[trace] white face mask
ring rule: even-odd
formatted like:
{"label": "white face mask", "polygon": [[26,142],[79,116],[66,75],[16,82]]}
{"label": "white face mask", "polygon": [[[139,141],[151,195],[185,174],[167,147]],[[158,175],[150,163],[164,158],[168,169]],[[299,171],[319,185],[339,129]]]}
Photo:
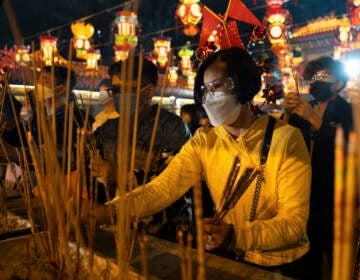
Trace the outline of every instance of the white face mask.
{"label": "white face mask", "polygon": [[28,122],[32,120],[33,114],[32,109],[28,106],[25,105],[21,107],[20,115],[21,117],[24,121],[24,122]]}
{"label": "white face mask", "polygon": [[224,125],[230,125],[234,123],[240,115],[241,109],[241,104],[237,100],[236,95],[222,92],[213,92],[211,95],[207,96],[206,102],[203,105],[204,108],[208,116],[210,121],[213,126]]}

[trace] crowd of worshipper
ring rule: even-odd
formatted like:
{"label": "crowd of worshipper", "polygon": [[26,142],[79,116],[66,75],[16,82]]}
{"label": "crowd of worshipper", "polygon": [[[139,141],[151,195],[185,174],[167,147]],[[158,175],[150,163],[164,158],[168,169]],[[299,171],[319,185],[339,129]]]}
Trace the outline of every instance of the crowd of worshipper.
{"label": "crowd of worshipper", "polygon": [[[131,105],[128,109],[129,120],[138,119],[133,175],[136,181],[136,187],[128,193],[130,216],[147,217],[144,228],[146,232],[175,242],[177,230],[195,233],[192,186],[198,185],[202,188],[203,228],[204,248],[209,252],[299,279],[322,279],[324,256],[331,270],[333,244],[334,198],[334,154],[336,127],[341,126],[344,132],[344,142],[348,141],[349,132],[353,130],[352,106],[339,94],[345,87],[349,79],[341,62],[328,57],[320,57],[307,63],[302,74],[304,80],[308,82],[311,99],[302,97],[297,91],[286,92],[283,103],[283,112],[280,118],[254,108],[253,98],[261,89],[261,72],[251,56],[244,49],[233,47],[210,54],[198,67],[194,90],[193,103],[182,107],[179,116],[164,109],[152,101],[158,81],[158,68],[146,59],[135,56],[130,100]],[[78,129],[86,127],[94,139],[92,152],[88,156],[88,174],[97,179],[96,203],[113,207],[122,202],[117,193],[118,147],[120,138],[118,126],[124,114],[121,110],[122,69],[119,62],[109,66],[110,79],[103,80],[100,85],[99,105],[101,109],[98,114],[89,116],[79,105],[73,92],[76,81],[75,72],[68,73],[68,69],[60,66],[43,68],[36,82],[36,88],[25,93],[28,101],[24,104],[3,90],[3,104],[1,114],[2,136],[6,156],[2,155],[3,163],[17,163],[17,148],[24,144],[27,131],[31,131],[37,144],[38,111],[42,110],[48,119],[56,122],[55,142],[59,164],[69,161],[63,158],[64,141],[68,141],[64,134],[66,104],[73,104],[72,133],[75,140]],[[76,140],[64,145],[72,145],[73,157],[76,158]],[[20,131],[14,120],[18,116],[24,126]],[[149,149],[151,153],[149,172],[145,172]],[[71,170],[76,170],[76,161],[71,159]],[[2,165],[2,176],[7,175],[6,165]],[[156,134],[152,141],[153,129],[156,123]],[[70,86],[70,95],[65,94]],[[94,197],[89,193],[83,197]],[[34,187],[33,196],[38,194]],[[128,136],[132,139],[132,130]],[[41,103],[44,108],[37,108]]]}

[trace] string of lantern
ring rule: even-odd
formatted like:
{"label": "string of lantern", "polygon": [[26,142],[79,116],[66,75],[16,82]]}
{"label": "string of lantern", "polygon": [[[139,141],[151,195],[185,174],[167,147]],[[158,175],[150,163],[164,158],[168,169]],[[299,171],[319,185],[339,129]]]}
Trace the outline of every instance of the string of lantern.
{"label": "string of lantern", "polygon": [[[195,36],[199,30],[197,24],[201,21],[206,28],[201,31],[199,46],[195,54],[197,59],[201,60],[209,53],[221,48],[232,46],[244,47],[241,37],[250,35],[249,42],[263,40],[266,33],[272,45],[271,49],[279,59],[281,72],[287,72],[291,65],[288,58],[288,32],[290,28],[295,26],[291,22],[289,11],[282,8],[284,0],[267,0],[264,6],[267,8],[265,18],[268,26],[264,27],[242,2],[229,0],[229,5],[224,15],[216,14],[205,6],[201,7],[198,0],[180,0],[175,13],[182,24],[184,34],[188,36]],[[122,10],[117,12],[114,21],[116,28],[113,40],[92,47],[90,40],[94,32],[94,27],[89,23],[85,24],[85,20],[127,5],[135,1],[129,1],[84,17],[71,24],[71,30],[74,36],[73,41],[76,57],[87,61],[86,69],[97,69],[97,61],[101,58],[101,54],[96,48],[110,44],[114,44],[114,61],[125,60],[129,51],[135,48],[138,42],[136,29],[138,23],[137,16],[132,10]],[[141,39],[161,33],[161,36],[153,37],[153,48],[152,55],[154,62],[161,68],[165,68],[168,62],[168,54],[171,49],[180,49],[178,55],[181,59],[179,66],[171,65],[171,72],[173,77],[180,67],[183,76],[190,77],[194,76],[191,58],[195,52],[189,48],[196,44],[175,47],[171,47],[171,38],[163,36],[164,33],[177,29],[177,26],[142,35]],[[57,37],[50,36],[40,36],[41,49],[45,65],[50,65],[52,61],[58,62],[52,56],[56,51]],[[30,49],[25,46],[18,46],[14,48],[15,54],[15,59],[18,65],[26,63],[26,54]],[[251,33],[239,35],[236,20],[245,22],[256,26]],[[44,31],[49,33],[69,25],[69,23]],[[32,37],[36,35],[24,37],[24,41]]]}

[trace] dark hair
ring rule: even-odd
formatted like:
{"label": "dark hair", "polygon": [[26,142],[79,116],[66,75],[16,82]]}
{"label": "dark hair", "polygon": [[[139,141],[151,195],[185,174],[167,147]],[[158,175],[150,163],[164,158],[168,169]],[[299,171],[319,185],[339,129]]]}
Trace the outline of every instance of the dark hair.
{"label": "dark hair", "polygon": [[[158,70],[156,66],[152,62],[145,58],[143,59],[142,74],[142,84],[146,83],[150,83],[154,85],[158,84],[157,83],[158,77]],[[111,77],[115,75],[120,75],[121,73],[122,62],[117,62],[112,64],[111,64],[108,70],[108,72]],[[133,78],[133,79],[137,79],[138,73],[139,61],[139,57],[135,55],[134,59]]]}
{"label": "dark hair", "polygon": [[235,86],[235,90],[237,97],[237,99],[242,105],[252,100],[254,96],[258,93],[261,87],[261,72],[253,59],[246,50],[238,47],[232,47],[232,48],[221,50],[208,56],[206,60],[199,66],[195,80],[194,93],[194,98],[197,103],[202,104],[202,90],[204,74],[206,69],[217,61],[221,61],[226,63],[226,73],[233,79]]}
{"label": "dark hair", "polygon": [[[60,66],[54,66],[54,77],[55,87],[62,84],[65,85],[67,84],[68,68]],[[72,91],[76,84],[76,76],[74,71],[72,69],[70,72],[70,91]],[[45,66],[42,71],[51,74],[52,72],[52,66]]]}
{"label": "dark hair", "polygon": [[344,83],[344,87],[345,87],[347,82],[349,79],[349,77],[345,70],[345,66],[342,62],[335,60],[330,57],[326,56],[322,56],[322,57],[316,59],[308,62],[305,67],[303,72],[303,76],[304,80],[310,81],[315,73],[321,70],[326,70],[327,72],[335,77],[337,81],[341,81]]}

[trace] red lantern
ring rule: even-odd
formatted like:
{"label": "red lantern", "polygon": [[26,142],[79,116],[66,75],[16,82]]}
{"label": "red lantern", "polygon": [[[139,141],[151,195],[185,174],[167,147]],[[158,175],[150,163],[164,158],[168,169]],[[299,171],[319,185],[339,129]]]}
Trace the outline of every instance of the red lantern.
{"label": "red lantern", "polygon": [[[42,58],[46,66],[48,66],[52,64],[53,56],[57,51],[57,47],[56,46],[57,42],[57,38],[52,36],[40,36],[40,44],[42,52]],[[57,62],[57,58],[58,57],[54,56],[54,61]]]}
{"label": "red lantern", "polygon": [[197,26],[202,17],[202,9],[200,5],[198,4],[199,0],[180,0],[180,3],[177,8],[176,13],[180,20],[184,25],[184,29],[183,31],[185,35],[190,36],[195,36],[198,32],[199,30]]}
{"label": "red lantern", "polygon": [[171,47],[171,39],[167,37],[161,37],[157,38],[154,38],[154,49],[153,51],[157,62],[160,68],[164,68],[166,65],[168,61],[168,55],[170,51]]}
{"label": "red lantern", "polygon": [[128,52],[136,47],[138,40],[136,33],[137,20],[137,16],[134,12],[125,10],[123,11],[119,11],[115,20],[117,27],[117,33],[115,36],[115,48],[114,46],[115,54],[115,60],[120,61],[118,60],[123,60],[127,59]]}

